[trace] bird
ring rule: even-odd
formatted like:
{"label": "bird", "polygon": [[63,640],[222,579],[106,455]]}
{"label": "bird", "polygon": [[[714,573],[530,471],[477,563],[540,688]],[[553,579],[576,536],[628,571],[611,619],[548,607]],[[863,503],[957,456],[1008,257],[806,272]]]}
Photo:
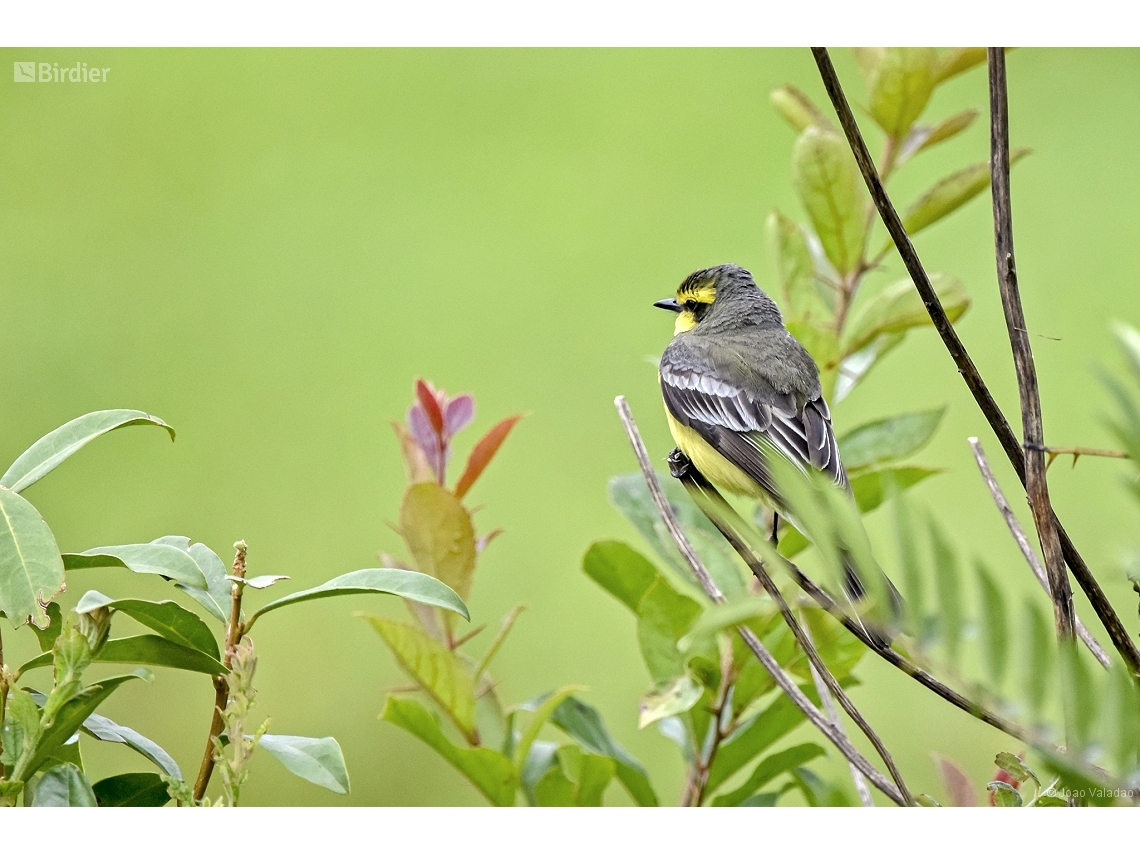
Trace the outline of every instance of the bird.
{"label": "bird", "polygon": [[[756,284],[750,271],[737,265],[727,264],[694,271],[682,281],[674,297],[655,302],[654,306],[676,313],[674,335],[659,361],[659,378],[670,431],[678,447],[701,474],[719,488],[735,494],[758,499],[798,527],[772,473],[772,455],[778,455],[805,473],[817,470],[830,483],[851,494],[849,481],[841,459],[831,414],[821,388],[818,366],[802,344],[786,329],[779,306]],[[844,588],[853,600],[865,598],[867,584],[848,558],[844,559]],[[889,646],[890,628],[875,627],[876,642]],[[900,604],[897,592],[887,579],[894,611]]]}

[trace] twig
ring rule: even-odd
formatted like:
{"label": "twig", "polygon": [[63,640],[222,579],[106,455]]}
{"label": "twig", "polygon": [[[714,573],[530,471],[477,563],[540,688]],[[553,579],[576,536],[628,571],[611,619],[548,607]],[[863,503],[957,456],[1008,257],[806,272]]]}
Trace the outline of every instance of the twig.
{"label": "twig", "polygon": [[[1026,482],[1024,453],[1017,439],[949,320],[893,205],[883,187],[829,57],[825,48],[811,48],[824,84],[869,191],[930,316],[933,323],[980,409],[985,416],[1022,483]],[[1054,513],[1053,520],[1060,538],[1064,558],[1119,652],[1135,678],[1140,679],[1140,652],[1105,594]]]}
{"label": "twig", "polygon": [[[812,703],[748,627],[739,627],[739,635],[780,688],[816,727],[831,741],[847,760],[855,764],[877,788],[898,804],[905,805],[905,801],[896,786],[868,762],[841,730],[837,729]],[[663,493],[624,396],[618,396],[615,403],[655,504],[676,544],[709,598],[718,603],[726,602],[724,596],[705,568],[681,529]]]}
{"label": "twig", "polygon": [[[810,638],[800,625],[761,560],[748,560],[750,569],[780,610],[785,621],[816,671],[843,708],[869,740],[885,763],[900,792],[909,805],[916,804],[885,744],[851,701],[823,661]],[[694,498],[704,514],[739,553],[740,549],[749,550],[722,512],[727,503],[713,485],[684,457],[678,450],[669,458],[671,469]]]}
{"label": "twig", "polygon": [[1074,468],[1080,456],[1089,456],[1120,459],[1131,459],[1129,454],[1118,450],[1076,446],[1042,446],[1041,450],[1046,454],[1046,471],[1050,467],[1057,457],[1063,455],[1072,455]]}
{"label": "twig", "polygon": [[1043,424],[1038,382],[1018,285],[1013,246],[1008,128],[1008,104],[1004,50],[987,47],[991,122],[991,192],[993,201],[995,246],[999,287],[1017,376],[1022,418],[1027,493],[1043,554],[1058,636],[1061,640],[1072,640],[1075,632],[1072,593],[1053,516],[1048,489],[1043,443]]}
{"label": "twig", "polygon": [[[1032,548],[1025,533],[1007,501],[989,466],[988,461],[977,437],[970,437],[969,441],[982,476],[989,489],[994,501],[1034,575],[1044,590],[1049,594],[1049,582],[1045,571]],[[1075,626],[1077,634],[1097,660],[1106,668],[1111,668],[1111,663],[1107,654],[1078,617],[1075,617]]]}
{"label": "twig", "polygon": [[687,783],[686,790],[682,800],[682,806],[701,806],[706,795],[707,783],[710,771],[721,743],[731,733],[731,728],[725,728],[723,720],[726,707],[729,705],[732,694],[733,679],[729,679],[732,668],[732,650],[729,646],[721,655],[721,680],[717,690],[717,694],[710,709],[710,730],[707,740],[708,746],[702,749]]}
{"label": "twig", "polygon": [[[215,676],[214,680],[215,690],[214,712],[203,758],[193,792],[194,801],[200,801],[204,796],[215,765],[215,740],[221,733],[225,724],[223,714],[229,699],[228,681],[222,676]],[[222,664],[229,670],[245,629],[241,620],[241,604],[245,585],[235,580],[231,588],[231,616],[228,624],[225,651]],[[246,568],[247,545],[243,540],[234,544],[236,553],[231,575],[244,579]]]}
{"label": "twig", "polygon": [[[804,574],[796,564],[784,556],[779,556],[782,563],[798,586],[874,653],[953,705],[1015,738],[1030,744],[1037,744],[1034,735],[1016,723],[1007,720],[963,696],[894,650],[875,643],[859,620],[851,618],[830,595]],[[733,537],[728,542],[751,569],[763,565],[750,547],[739,538]],[[747,531],[746,524],[731,506],[721,498],[723,505],[720,510],[736,530]]]}
{"label": "twig", "polygon": [[[811,673],[816,689],[826,713],[833,724],[839,727],[843,726],[826,683],[813,663],[809,663]],[[851,776],[857,792],[864,807],[873,807],[874,803],[865,778],[859,770],[852,764],[848,764]],[[806,636],[814,643],[811,637],[810,629],[801,610],[801,625]]]}

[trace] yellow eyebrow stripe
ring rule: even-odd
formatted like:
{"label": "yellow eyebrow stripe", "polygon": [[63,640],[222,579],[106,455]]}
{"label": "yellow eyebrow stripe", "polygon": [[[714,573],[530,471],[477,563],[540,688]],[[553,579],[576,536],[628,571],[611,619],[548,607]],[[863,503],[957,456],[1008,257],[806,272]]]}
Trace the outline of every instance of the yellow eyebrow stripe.
{"label": "yellow eyebrow stripe", "polygon": [[712,304],[715,299],[715,295],[716,291],[715,286],[710,280],[690,285],[684,286],[678,290],[677,299],[682,303],[690,301],[699,303]]}

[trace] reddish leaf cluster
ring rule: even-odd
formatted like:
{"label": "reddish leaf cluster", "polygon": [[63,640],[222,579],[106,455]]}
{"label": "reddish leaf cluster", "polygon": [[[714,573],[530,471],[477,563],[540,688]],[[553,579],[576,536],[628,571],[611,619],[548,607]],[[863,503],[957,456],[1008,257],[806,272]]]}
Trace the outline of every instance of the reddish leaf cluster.
{"label": "reddish leaf cluster", "polygon": [[[452,398],[442,389],[435,389],[430,382],[420,379],[415,384],[415,401],[408,410],[406,426],[393,424],[401,440],[411,481],[432,480],[446,487],[446,471],[450,456],[452,441],[457,433],[471,423],[475,414],[475,403],[472,395],[464,393]],[[521,415],[515,415],[502,420],[494,426],[475,445],[453,491],[456,498],[462,498],[470,489],[494,456]]]}

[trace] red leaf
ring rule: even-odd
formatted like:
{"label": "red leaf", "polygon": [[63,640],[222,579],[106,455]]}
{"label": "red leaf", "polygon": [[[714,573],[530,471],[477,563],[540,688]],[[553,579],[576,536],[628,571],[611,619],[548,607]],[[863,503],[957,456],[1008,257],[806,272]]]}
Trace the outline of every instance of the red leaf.
{"label": "red leaf", "polygon": [[946,788],[951,806],[972,807],[977,806],[977,800],[973,786],[963,770],[952,761],[936,754],[934,758],[940,775]]}
{"label": "red leaf", "polygon": [[435,395],[428,385],[422,379],[418,379],[415,388],[416,395],[428,418],[437,434],[442,436],[444,425],[444,418],[438,401]]}
{"label": "red leaf", "polygon": [[497,452],[500,447],[513,427],[523,416],[515,415],[502,420],[491,429],[475,446],[470,454],[464,471],[458,481],[454,492],[455,496],[460,499],[466,494]]}

